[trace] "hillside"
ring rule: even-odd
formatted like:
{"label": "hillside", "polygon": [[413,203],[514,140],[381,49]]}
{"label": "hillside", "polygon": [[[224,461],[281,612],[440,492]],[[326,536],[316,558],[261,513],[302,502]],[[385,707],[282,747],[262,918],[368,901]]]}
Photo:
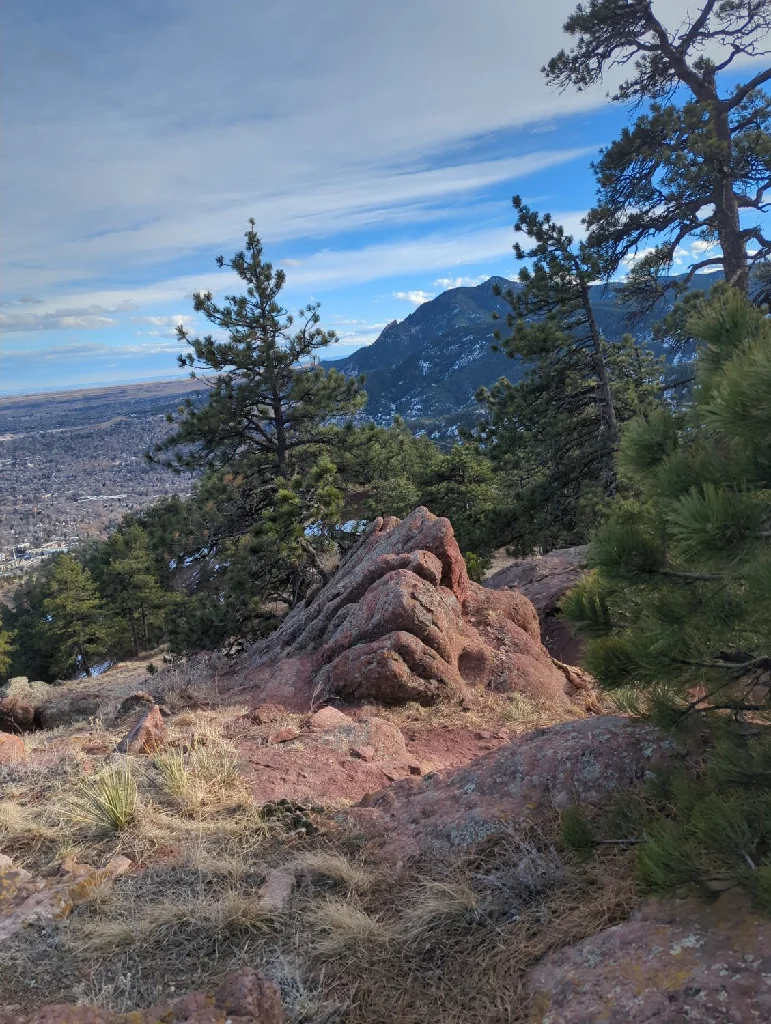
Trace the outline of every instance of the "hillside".
{"label": "hillside", "polygon": [[[509,308],[506,302],[492,293],[495,283],[507,289],[512,283],[501,277],[492,277],[478,286],[451,289],[423,304],[403,320],[390,322],[372,345],[358,350],[344,359],[325,363],[350,375],[365,374],[368,399],[366,413],[378,422],[387,423],[397,414],[411,420],[448,416],[473,408],[475,391],[481,386],[490,385],[502,375],[516,381],[522,369],[505,355],[493,352],[494,312],[504,317]],[[641,341],[649,339],[652,325],[667,308],[663,305],[631,326],[628,321],[628,308],[622,305],[615,294],[602,286],[595,286],[593,298],[597,319],[604,334],[610,338],[629,332]],[[694,287],[705,289],[714,284],[715,276],[704,274],[694,278]]]}

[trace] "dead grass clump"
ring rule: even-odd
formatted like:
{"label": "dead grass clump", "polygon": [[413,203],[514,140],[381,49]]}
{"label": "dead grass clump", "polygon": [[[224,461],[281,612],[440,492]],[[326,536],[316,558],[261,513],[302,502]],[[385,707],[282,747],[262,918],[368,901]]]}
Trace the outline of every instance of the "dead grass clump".
{"label": "dead grass clump", "polygon": [[243,801],[247,795],[240,768],[240,756],[234,747],[216,738],[211,741],[203,743],[196,739],[187,753],[177,748],[170,748],[155,755],[152,762],[157,772],[157,778],[161,791],[174,802],[179,809],[188,814],[199,814],[208,809]]}
{"label": "dead grass clump", "polygon": [[330,900],[303,916],[315,977],[323,977],[326,995],[346,1005],[346,1024],[471,1024],[524,1024],[529,1020],[525,984],[527,970],[549,950],[572,943],[626,917],[636,901],[628,864],[620,857],[592,868],[560,862],[551,836],[534,832],[496,837],[465,856],[443,863],[427,861],[417,866],[421,877],[415,882],[415,868],[384,878],[355,900]]}
{"label": "dead grass clump", "polygon": [[351,901],[345,900],[327,899],[308,913],[309,930],[312,936],[311,949],[316,958],[325,961],[344,960],[349,966],[368,959],[379,951],[384,951],[391,939],[391,929],[379,915],[368,913]]}
{"label": "dead grass clump", "polygon": [[317,877],[339,884],[352,892],[365,890],[373,884],[374,874],[372,870],[352,863],[349,859],[341,854],[323,850],[312,850],[299,854],[291,863],[291,867],[305,873],[312,878]]}
{"label": "dead grass clump", "polygon": [[450,935],[457,930],[466,930],[475,924],[482,911],[480,897],[467,882],[459,881],[449,882],[426,880],[413,896],[412,902],[400,920],[399,933],[401,940],[409,946],[433,946],[446,943]]}
{"label": "dead grass clump", "polygon": [[188,895],[187,899],[164,900],[147,906],[123,919],[108,920],[94,924],[81,936],[81,949],[84,953],[101,955],[140,943],[176,949],[195,934],[197,941],[221,938],[225,936],[257,931],[264,932],[273,925],[273,917],[265,912],[256,898],[234,889],[216,897],[201,895]]}

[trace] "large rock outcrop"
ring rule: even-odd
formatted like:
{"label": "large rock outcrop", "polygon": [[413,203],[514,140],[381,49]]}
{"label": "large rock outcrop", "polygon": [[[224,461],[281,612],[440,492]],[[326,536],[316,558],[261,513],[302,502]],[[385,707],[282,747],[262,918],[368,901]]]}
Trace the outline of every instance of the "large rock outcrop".
{"label": "large rock outcrop", "polygon": [[370,525],[331,581],[310,599],[293,610],[276,633],[251,653],[249,663],[256,684],[267,677],[287,689],[310,689],[320,695],[352,700],[371,699],[390,705],[413,700],[428,706],[446,696],[461,695],[476,687],[523,694],[562,707],[574,701],[584,707],[590,699],[584,684],[554,662],[541,643],[538,617],[530,601],[515,591],[491,591],[470,581],[449,521],[419,507],[404,520],[379,518]]}
{"label": "large rock outcrop", "polygon": [[631,920],[610,928],[571,946],[550,954],[533,969],[529,978],[532,1024],[670,1024],[690,1021],[705,1024],[750,1024],[771,1019],[771,920],[753,910],[739,893],[730,892],[711,904],[690,899],[682,902],[650,903]]}
{"label": "large rock outcrop", "polygon": [[551,655],[561,661],[573,664],[580,661],[583,643],[566,621],[559,616],[560,599],[588,572],[588,547],[584,545],[551,551],[546,554],[513,559],[484,580],[484,587],[498,590],[514,590],[525,595],[533,604],[539,616],[542,641]]}
{"label": "large rock outcrop", "polygon": [[397,861],[418,854],[443,854],[472,845],[523,820],[542,817],[571,806],[603,807],[619,794],[640,784],[652,770],[679,755],[677,746],[655,727],[619,716],[593,716],[534,731],[444,777],[436,774],[400,781],[368,799],[351,813],[361,824],[383,838],[382,854]]}

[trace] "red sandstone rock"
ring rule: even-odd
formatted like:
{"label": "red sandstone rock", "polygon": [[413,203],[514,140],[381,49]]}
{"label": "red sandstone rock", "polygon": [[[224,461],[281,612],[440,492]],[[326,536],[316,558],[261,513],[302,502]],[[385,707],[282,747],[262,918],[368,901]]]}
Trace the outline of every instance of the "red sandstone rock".
{"label": "red sandstone rock", "polygon": [[0,732],[0,764],[7,764],[24,761],[26,757],[26,753],[23,740],[18,736],[3,732]]}
{"label": "red sandstone rock", "polygon": [[9,857],[0,856],[0,942],[4,942],[31,924],[49,923],[67,916],[74,907],[86,900],[96,887],[112,882],[131,867],[131,860],[121,855],[117,855],[111,859],[104,868],[98,869],[69,860],[62,863],[60,876],[53,878],[40,878],[21,868],[15,867]]}
{"label": "red sandstone rock", "polygon": [[155,704],[155,700],[150,694],[145,691],[136,691],[124,699],[117,708],[115,714],[115,719],[120,719],[140,709],[146,711]]}
{"label": "red sandstone rock", "polygon": [[299,738],[301,734],[298,729],[291,727],[286,727],[270,735],[268,742],[272,744],[280,744],[290,742]]}
{"label": "red sandstone rock", "polygon": [[34,706],[13,696],[0,698],[0,732],[19,733],[31,731],[34,725],[35,710]]}
{"label": "red sandstone rock", "polygon": [[375,750],[373,746],[369,745],[363,745],[358,747],[352,747],[351,752],[352,756],[356,757],[366,762],[370,762],[375,760]]}
{"label": "red sandstone rock", "polygon": [[69,725],[79,721],[86,721],[99,713],[103,698],[97,693],[74,693],[54,697],[42,703],[36,711],[36,724],[43,729],[52,729],[60,726]]}
{"label": "red sandstone rock", "polygon": [[367,809],[352,809],[352,816],[385,839],[384,855],[399,860],[418,853],[440,853],[471,845],[523,818],[535,817],[573,805],[602,806],[617,794],[642,782],[651,769],[677,754],[674,743],[653,727],[618,716],[603,716],[572,721],[527,735],[442,778],[435,774],[400,781],[367,800]]}
{"label": "red sandstone rock", "polygon": [[321,731],[333,730],[342,726],[347,726],[352,724],[352,719],[347,715],[335,708],[329,706],[321,709],[312,715],[310,721],[310,725],[311,729]]}
{"label": "red sandstone rock", "polygon": [[532,1024],[668,1024],[695,1020],[708,1024],[753,1024],[771,1020],[771,919],[754,911],[737,892],[725,893],[713,905],[690,900],[679,903],[651,903],[633,919],[545,957],[529,974]]}
{"label": "red sandstone rock", "polygon": [[587,546],[579,546],[570,548],[554,550],[546,554],[511,560],[509,564],[484,580],[484,587],[499,590],[515,590],[523,594],[531,601],[537,612],[540,620],[542,641],[551,655],[563,662],[577,662],[581,658],[583,643],[565,620],[558,616],[560,600],[587,572]]}
{"label": "red sandstone rock", "polygon": [[153,705],[140,719],[134,727],[119,743],[116,748],[118,753],[141,754],[149,753],[163,745],[167,737],[167,729],[157,705]]}
{"label": "red sandstone rock", "polygon": [[330,582],[311,599],[295,608],[276,632],[254,650],[250,658],[255,686],[266,685],[273,696],[277,677],[290,678],[296,690],[336,695],[350,701],[368,699],[390,704],[414,701],[429,705],[447,696],[462,696],[474,687],[521,693],[567,708],[572,700],[583,708],[590,702],[553,663],[540,641],[538,616],[528,599],[516,592],[490,591],[470,581],[449,521],[420,508],[403,520],[381,518],[372,523]]}
{"label": "red sandstone rock", "polygon": [[273,982],[263,978],[247,966],[226,978],[213,997],[202,993],[195,993],[149,1009],[120,1014],[94,1007],[65,1005],[48,1006],[28,1014],[0,1011],[0,1024],[226,1024],[281,1024],[285,1024],[286,1019],[283,1009],[279,987]]}

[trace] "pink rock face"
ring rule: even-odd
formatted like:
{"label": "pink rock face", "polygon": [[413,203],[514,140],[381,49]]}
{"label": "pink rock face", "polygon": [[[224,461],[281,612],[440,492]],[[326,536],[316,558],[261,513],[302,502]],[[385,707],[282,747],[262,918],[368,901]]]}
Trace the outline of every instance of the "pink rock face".
{"label": "pink rock face", "polygon": [[635,918],[545,957],[530,974],[531,1024],[674,1024],[691,1021],[706,1024],[754,1024],[771,1020],[771,918],[753,912],[740,895],[731,891],[712,904],[684,901],[680,903],[651,903]]}
{"label": "pink rock face", "polygon": [[132,730],[121,740],[116,749],[119,753],[142,754],[149,753],[163,745],[167,736],[167,729],[157,705],[153,705],[148,711],[144,713]]}
{"label": "pink rock face", "polygon": [[278,986],[246,967],[228,976],[213,996],[202,993],[195,993],[149,1009],[120,1014],[94,1007],[65,1005],[47,1006],[28,1014],[0,1010],[0,1024],[226,1024],[285,1024],[286,1019]]}
{"label": "pink rock face", "polygon": [[284,664],[303,665],[307,676],[295,679],[298,687],[349,700],[370,699],[391,705],[414,700],[427,706],[447,696],[463,695],[471,686],[520,693],[564,707],[572,701],[586,708],[586,698],[553,662],[541,643],[538,616],[529,601],[519,593],[490,591],[470,581],[449,521],[418,507],[406,520],[378,519],[370,525],[329,583],[306,603],[293,610],[276,633],[253,651],[250,659],[256,687],[260,685],[268,668],[272,687]]}
{"label": "pink rock face", "polygon": [[384,836],[383,855],[398,860],[420,853],[440,854],[470,846],[522,818],[530,818],[573,805],[603,806],[617,794],[642,782],[650,770],[678,753],[674,744],[655,728],[617,716],[604,716],[573,721],[531,733],[442,778],[435,775],[400,781],[367,801],[367,807],[352,809],[351,814],[374,832]]}
{"label": "pink rock face", "polygon": [[18,736],[7,733],[0,733],[0,764],[8,764],[18,762],[25,760],[26,756],[25,748],[23,740]]}
{"label": "pink rock face", "polygon": [[513,560],[506,566],[487,578],[484,583],[484,587],[504,591],[516,591],[527,597],[536,609],[540,621],[542,641],[551,655],[563,662],[575,663],[581,659],[583,642],[572,629],[570,624],[558,616],[560,600],[588,571],[586,545],[555,550],[543,555]]}

